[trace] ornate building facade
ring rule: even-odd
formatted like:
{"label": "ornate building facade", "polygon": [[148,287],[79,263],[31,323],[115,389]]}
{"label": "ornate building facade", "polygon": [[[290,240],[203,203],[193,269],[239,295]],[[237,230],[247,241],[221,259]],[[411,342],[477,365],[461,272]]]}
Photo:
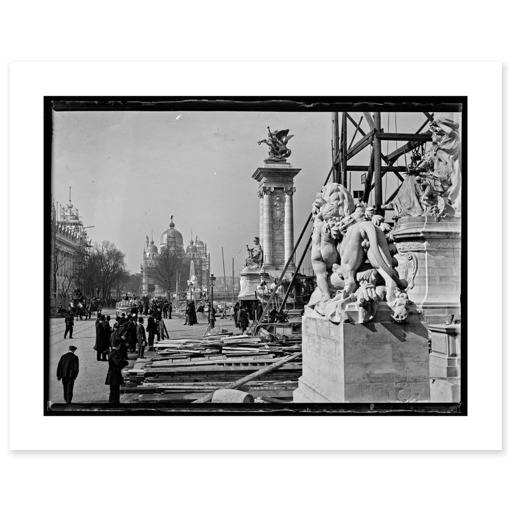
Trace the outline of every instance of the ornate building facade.
{"label": "ornate building facade", "polygon": [[89,252],[90,244],[87,238],[87,233],[80,218],[78,209],[74,207],[70,200],[66,206],[55,205],[52,200],[51,213],[51,237],[50,290],[51,305],[55,306],[60,303],[66,306],[68,297],[73,293],[75,288],[81,288],[81,275]]}
{"label": "ornate building facade", "polygon": [[161,234],[159,247],[157,247],[152,237],[146,236],[146,244],[143,254],[141,269],[142,277],[142,295],[153,296],[169,295],[187,291],[192,286],[196,289],[204,289],[208,285],[209,265],[209,256],[206,244],[196,236],[195,240],[191,238],[190,243],[185,248],[183,236],[176,228],[171,215],[171,222],[168,229]]}

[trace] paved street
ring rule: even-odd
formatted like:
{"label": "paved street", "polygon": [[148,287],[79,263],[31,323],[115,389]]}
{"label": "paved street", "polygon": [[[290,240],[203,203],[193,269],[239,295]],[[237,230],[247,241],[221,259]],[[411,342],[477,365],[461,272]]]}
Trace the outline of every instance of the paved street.
{"label": "paved street", "polygon": [[[69,344],[74,344],[77,348],[76,354],[79,358],[80,370],[77,380],[75,381],[73,402],[85,402],[108,401],[109,388],[105,383],[108,366],[107,362],[97,362],[96,357],[96,352],[93,348],[95,341],[95,317],[90,320],[75,321],[73,336],[73,340],[63,338],[65,330],[64,318],[51,318],[50,323],[50,379],[49,392],[50,402],[64,403],[62,385],[56,378],[56,370],[60,356],[67,352]],[[208,326],[206,315],[198,314],[198,324],[191,326],[185,326],[183,316],[164,320],[171,339],[203,336]],[[232,320],[217,318],[216,327],[228,329],[232,332],[234,328]],[[115,319],[115,310],[104,309],[103,313]],[[110,320],[112,326],[114,321]],[[135,361],[131,360],[130,365]],[[145,316],[145,325],[147,321]]]}

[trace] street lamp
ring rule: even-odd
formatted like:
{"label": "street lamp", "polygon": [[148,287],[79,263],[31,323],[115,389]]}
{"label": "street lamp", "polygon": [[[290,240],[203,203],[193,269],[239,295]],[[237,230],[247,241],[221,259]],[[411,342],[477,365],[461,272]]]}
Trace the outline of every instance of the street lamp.
{"label": "street lamp", "polygon": [[215,315],[213,307],[213,288],[215,284],[216,278],[212,273],[209,279],[210,289],[210,300],[209,315],[209,319],[210,327],[212,330],[215,326]]}

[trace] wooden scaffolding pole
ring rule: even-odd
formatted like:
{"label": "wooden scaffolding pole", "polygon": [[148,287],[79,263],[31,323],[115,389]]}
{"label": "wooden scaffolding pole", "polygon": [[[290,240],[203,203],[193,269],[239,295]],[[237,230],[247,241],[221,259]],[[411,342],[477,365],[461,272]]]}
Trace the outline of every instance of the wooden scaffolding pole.
{"label": "wooden scaffolding pole", "polygon": [[347,116],[345,111],[342,115],[341,136],[341,163],[342,179],[342,183],[348,190],[347,160],[347,153],[348,149],[347,144]]}
{"label": "wooden scaffolding pole", "polygon": [[373,162],[374,164],[375,196],[375,201],[376,211],[378,214],[382,214],[382,188],[381,165],[381,141],[378,135],[380,134],[381,128],[381,112],[374,112],[374,120],[376,135],[373,140],[374,156]]}
{"label": "wooden scaffolding pole", "polygon": [[332,158],[334,167],[333,182],[336,183],[341,183],[341,164],[339,156],[340,152],[339,122],[339,116],[337,112],[333,112],[332,116],[333,130],[332,134],[333,144],[333,154]]}

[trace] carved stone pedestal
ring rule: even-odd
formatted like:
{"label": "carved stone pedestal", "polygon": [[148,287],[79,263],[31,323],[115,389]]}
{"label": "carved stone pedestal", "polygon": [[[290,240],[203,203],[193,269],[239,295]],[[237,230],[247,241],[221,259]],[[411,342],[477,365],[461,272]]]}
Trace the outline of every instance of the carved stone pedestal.
{"label": "carved stone pedestal", "polygon": [[261,283],[260,268],[256,269],[249,269],[246,267],[240,272],[240,292],[238,296],[238,300],[255,300],[256,296],[257,288]]}
{"label": "carved stone pedestal", "polygon": [[430,374],[431,380],[431,397],[433,402],[460,402],[460,364],[461,350],[460,325],[453,324],[451,325],[429,325],[429,329],[431,333]]}
{"label": "carved stone pedestal", "polygon": [[437,221],[431,217],[406,217],[399,219],[393,233],[398,251],[399,266],[398,270],[403,278],[406,272],[415,273],[411,266],[417,265],[414,278],[414,286],[408,293],[410,299],[415,302],[418,308],[424,311],[425,319],[428,323],[437,323],[446,322],[451,316],[460,314],[461,274],[461,224],[460,219],[443,220]]}
{"label": "carved stone pedestal", "polygon": [[380,402],[413,402],[430,401],[428,332],[419,315],[412,315],[407,324],[397,324],[390,319],[391,311],[387,305],[380,304],[375,321],[367,324],[353,324],[347,323],[336,325],[321,317],[304,316],[302,325],[303,373],[299,380],[299,387],[294,393],[294,402],[371,403]]}

